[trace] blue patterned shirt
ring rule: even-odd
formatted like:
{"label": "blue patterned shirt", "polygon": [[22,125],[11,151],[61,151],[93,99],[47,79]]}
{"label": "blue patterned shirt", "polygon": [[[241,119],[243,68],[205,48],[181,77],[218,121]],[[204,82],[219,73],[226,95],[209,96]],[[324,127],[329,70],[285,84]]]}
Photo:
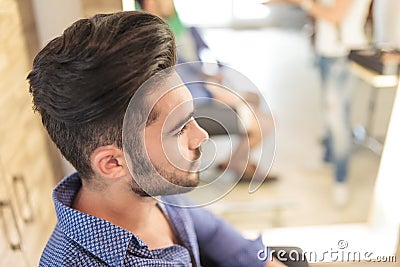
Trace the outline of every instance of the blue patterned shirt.
{"label": "blue patterned shirt", "polygon": [[[173,267],[180,266],[201,266],[206,263],[210,266],[264,266],[266,262],[261,262],[257,257],[257,251],[264,248],[260,238],[254,241],[245,239],[228,224],[205,209],[197,208],[185,208],[169,205],[163,207],[176,235],[181,239],[182,245],[174,245],[160,249],[149,250],[148,246],[141,239],[130,232],[102,219],[83,213],[71,208],[75,196],[81,187],[81,181],[77,172],[61,181],[53,191],[53,199],[58,221],[41,257],[39,265],[44,267],[73,266],[152,266],[156,267],[169,266]],[[188,204],[187,199],[180,195],[162,197],[169,203],[175,203]]]}

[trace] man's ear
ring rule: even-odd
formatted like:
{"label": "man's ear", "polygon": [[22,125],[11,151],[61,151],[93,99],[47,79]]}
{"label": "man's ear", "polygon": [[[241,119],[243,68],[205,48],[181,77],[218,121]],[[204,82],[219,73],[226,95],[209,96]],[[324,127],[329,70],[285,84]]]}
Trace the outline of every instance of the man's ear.
{"label": "man's ear", "polygon": [[95,173],[103,177],[112,179],[117,178],[123,177],[127,175],[127,169],[123,151],[119,148],[113,145],[109,145],[105,146],[102,146],[95,149],[92,153],[90,157],[91,165]]}

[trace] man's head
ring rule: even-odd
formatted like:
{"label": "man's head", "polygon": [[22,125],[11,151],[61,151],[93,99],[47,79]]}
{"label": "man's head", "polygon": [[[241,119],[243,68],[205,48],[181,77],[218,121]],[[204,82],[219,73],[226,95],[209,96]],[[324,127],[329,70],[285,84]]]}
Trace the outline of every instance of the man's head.
{"label": "man's head", "polygon": [[164,19],[167,19],[173,16],[175,12],[174,1],[172,0],[136,0],[139,4],[142,9],[143,10],[150,13],[154,14]]}
{"label": "man's head", "polygon": [[[156,95],[166,81],[179,79],[174,72],[168,72],[167,79],[154,83],[146,91],[137,92],[141,85],[160,71],[167,70],[175,64],[175,45],[172,33],[164,22],[156,16],[139,12],[122,12],[110,15],[100,15],[76,22],[59,37],[50,42],[35,58],[32,72],[28,76],[35,109],[41,114],[43,123],[52,139],[65,157],[78,171],[81,177],[92,181],[92,177],[112,178],[129,177],[123,152],[122,133],[125,112],[133,96],[139,96],[140,100],[135,106],[135,112],[131,115],[133,127],[129,129],[129,154],[135,164],[131,169],[135,180],[130,179],[126,185],[136,193],[144,195],[148,194],[155,195],[180,192],[173,187],[164,187],[157,183],[157,179],[152,179],[158,173],[174,184],[190,188],[198,183],[198,174],[181,158],[171,158],[167,156],[178,153],[189,161],[197,160],[199,153],[199,145],[208,136],[189,115],[193,110],[192,99],[185,85],[166,93],[155,104],[150,113],[144,111],[150,104],[150,95]],[[186,128],[190,126],[190,130],[178,138],[163,134],[168,125],[183,121]],[[145,132],[140,133],[141,126],[145,127]],[[106,182],[117,179],[101,179]]]}
{"label": "man's head", "polygon": [[[71,162],[83,178],[89,179],[95,176],[120,176],[123,171],[114,171],[124,162],[122,150],[122,129],[125,112],[131,99],[142,84],[156,73],[174,65],[177,60],[173,35],[166,23],[156,16],[140,12],[121,12],[116,14],[98,15],[91,18],[77,21],[40,51],[33,62],[33,69],[28,77],[35,110],[41,114],[42,122],[50,136],[66,159]],[[156,107],[144,122],[147,128],[153,124],[163,112]],[[150,159],[156,163],[158,159]],[[135,115],[141,118],[141,113]]]}

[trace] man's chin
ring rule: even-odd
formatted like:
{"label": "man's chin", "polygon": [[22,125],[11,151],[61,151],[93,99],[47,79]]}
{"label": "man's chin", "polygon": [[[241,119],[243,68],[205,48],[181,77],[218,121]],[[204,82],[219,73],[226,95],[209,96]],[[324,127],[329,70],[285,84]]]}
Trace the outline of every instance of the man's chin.
{"label": "man's chin", "polygon": [[183,177],[175,176],[173,177],[179,179],[168,179],[164,178],[163,181],[167,180],[167,183],[163,182],[159,183],[155,180],[151,183],[142,184],[142,186],[138,186],[137,182],[132,188],[132,191],[137,194],[143,197],[147,197],[152,196],[154,197],[168,195],[181,194],[189,192],[193,190],[198,186],[200,181],[198,172],[193,172]]}
{"label": "man's chin", "polygon": [[160,192],[159,196],[172,195],[178,194],[182,194],[187,193],[192,191],[197,187],[195,186],[191,187],[187,186],[188,187],[177,186],[173,186],[175,187],[172,187],[163,191],[164,192]]}
{"label": "man's chin", "polygon": [[169,183],[169,185],[161,190],[160,189],[159,196],[166,195],[170,195],[187,193],[194,190],[199,184],[199,175],[196,171],[196,173],[192,173],[187,177],[177,182],[173,182]]}
{"label": "man's chin", "polygon": [[150,189],[145,192],[144,189],[140,195],[143,196],[150,196],[154,197],[170,195],[181,194],[187,193],[194,190],[195,189],[197,185],[195,186],[179,186],[171,184],[171,186],[165,187],[164,188]]}

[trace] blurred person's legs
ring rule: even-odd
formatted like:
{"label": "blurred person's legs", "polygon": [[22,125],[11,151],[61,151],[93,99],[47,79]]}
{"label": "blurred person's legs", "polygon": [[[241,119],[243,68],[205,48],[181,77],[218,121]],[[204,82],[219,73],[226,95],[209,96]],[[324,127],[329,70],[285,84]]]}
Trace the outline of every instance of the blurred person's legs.
{"label": "blurred person's legs", "polygon": [[350,108],[349,103],[352,89],[350,85],[351,75],[347,68],[346,58],[334,58],[320,57],[320,68],[323,92],[325,125],[326,131],[324,139],[325,152],[323,157],[324,161],[333,163],[334,167],[335,185],[333,191],[333,197],[336,204],[341,205],[346,204],[348,197],[348,191],[346,183],[348,173],[348,169],[351,151],[351,137],[350,114]]}

